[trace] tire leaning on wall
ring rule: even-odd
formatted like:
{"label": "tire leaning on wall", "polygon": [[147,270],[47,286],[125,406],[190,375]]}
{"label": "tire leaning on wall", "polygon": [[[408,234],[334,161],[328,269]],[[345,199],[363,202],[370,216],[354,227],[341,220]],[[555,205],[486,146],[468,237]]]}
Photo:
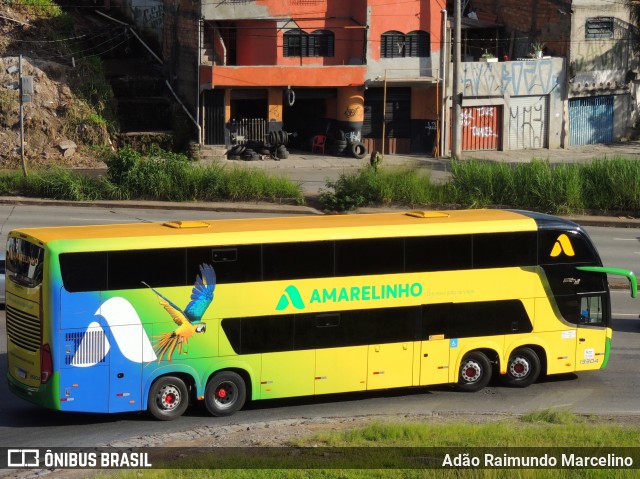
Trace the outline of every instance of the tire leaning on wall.
{"label": "tire leaning on wall", "polygon": [[355,142],[350,145],[350,152],[353,157],[357,159],[363,159],[367,154],[367,149],[365,145],[363,143],[359,142]]}

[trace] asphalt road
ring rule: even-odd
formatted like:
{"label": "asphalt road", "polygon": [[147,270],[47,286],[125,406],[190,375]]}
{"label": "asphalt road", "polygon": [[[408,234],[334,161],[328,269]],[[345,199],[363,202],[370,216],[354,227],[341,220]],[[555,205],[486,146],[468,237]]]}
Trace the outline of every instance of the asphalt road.
{"label": "asphalt road", "polygon": [[[179,420],[171,422],[155,421],[145,414],[96,415],[92,414],[68,414],[45,410],[22,401],[9,393],[5,380],[0,380],[0,397],[5,398],[0,413],[0,446],[14,447],[89,446],[112,444],[143,435],[187,431],[202,425],[219,426],[287,419],[327,417],[353,417],[367,415],[422,414],[455,414],[465,412],[518,414],[549,407],[566,408],[578,413],[608,415],[635,415],[640,413],[640,397],[637,392],[640,381],[635,373],[640,359],[640,351],[637,346],[640,333],[640,303],[630,300],[626,291],[613,291],[614,337],[611,360],[606,370],[549,378],[524,389],[512,389],[493,384],[477,394],[460,393],[447,386],[258,402],[229,418],[212,418],[201,408],[193,407]],[[17,226],[32,226],[36,224],[76,224],[151,220],[213,218],[212,212],[179,212],[55,207],[56,217],[41,207],[17,207],[1,206],[0,213],[4,219],[0,235]],[[629,267],[640,262],[640,231],[603,228],[588,228],[607,265]],[[6,371],[6,336],[4,311],[0,311],[0,371]]]}

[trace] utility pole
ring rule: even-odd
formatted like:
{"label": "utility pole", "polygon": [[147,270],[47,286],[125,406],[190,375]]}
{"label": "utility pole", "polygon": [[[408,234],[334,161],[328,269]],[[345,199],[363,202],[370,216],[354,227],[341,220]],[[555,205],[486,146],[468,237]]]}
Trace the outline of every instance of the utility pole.
{"label": "utility pole", "polygon": [[27,174],[24,152],[25,147],[24,136],[24,122],[23,118],[24,114],[24,108],[23,103],[24,97],[24,93],[22,69],[22,54],[20,54],[19,59],[19,117],[20,139],[20,152],[22,168],[25,178]]}
{"label": "utility pole", "polygon": [[461,52],[461,0],[455,0],[454,5],[454,36],[453,34],[454,46],[453,58],[454,62],[453,66],[452,91],[452,105],[453,109],[452,120],[452,144],[451,146],[452,158],[458,159],[461,155],[462,131],[461,116],[462,118],[462,94],[460,84]]}

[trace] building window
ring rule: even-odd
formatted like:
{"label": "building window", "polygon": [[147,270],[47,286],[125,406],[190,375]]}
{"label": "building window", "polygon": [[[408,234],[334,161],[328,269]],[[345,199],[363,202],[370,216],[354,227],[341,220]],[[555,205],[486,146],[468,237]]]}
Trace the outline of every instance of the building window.
{"label": "building window", "polygon": [[309,38],[309,56],[320,57],[334,57],[334,33],[327,30],[317,30],[312,32]]}
{"label": "building window", "polygon": [[381,41],[381,58],[388,58],[413,57],[430,57],[430,41],[429,34],[424,31],[414,31],[410,32],[406,35],[398,31],[389,31],[382,34]]}
{"label": "building window", "polygon": [[381,58],[393,58],[404,57],[405,45],[405,35],[398,31],[389,31],[382,34],[381,41]]}
{"label": "building window", "polygon": [[614,21],[613,17],[595,17],[586,19],[586,25],[585,30],[586,34],[585,38],[592,39],[613,38],[614,28]]}
{"label": "building window", "polygon": [[317,30],[309,34],[299,29],[293,29],[285,32],[284,37],[283,48],[285,57],[334,57],[334,36],[333,32],[326,30]]}
{"label": "building window", "polygon": [[309,56],[309,39],[307,33],[299,29],[292,29],[284,33],[284,41],[283,45],[285,57],[303,57]]}
{"label": "building window", "polygon": [[405,37],[405,42],[406,46],[405,51],[405,56],[412,57],[430,57],[430,43],[429,34],[424,31],[411,31]]}

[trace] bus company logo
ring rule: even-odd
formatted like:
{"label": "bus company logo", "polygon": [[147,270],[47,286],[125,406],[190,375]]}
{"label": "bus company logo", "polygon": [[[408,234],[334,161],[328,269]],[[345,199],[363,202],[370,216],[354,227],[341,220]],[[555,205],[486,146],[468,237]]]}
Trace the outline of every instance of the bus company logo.
{"label": "bus company logo", "polygon": [[566,234],[561,234],[557,239],[551,251],[550,256],[554,258],[559,256],[562,253],[570,257],[575,256],[575,252],[569,239]]}
{"label": "bus company logo", "polygon": [[286,288],[279,301],[276,307],[276,310],[281,311],[287,308],[291,304],[297,309],[305,309],[305,305],[300,294],[298,290],[295,286],[291,285]]}
{"label": "bus company logo", "polygon": [[[307,304],[319,303],[317,304],[362,301],[372,301],[389,299],[414,298],[420,297],[423,293],[423,284],[416,282],[414,283],[403,283],[376,285],[367,285],[337,288],[317,288],[313,290]],[[291,305],[296,309],[305,309],[306,305],[298,289],[293,285],[289,285],[281,296],[277,304],[276,311],[283,311]]]}

